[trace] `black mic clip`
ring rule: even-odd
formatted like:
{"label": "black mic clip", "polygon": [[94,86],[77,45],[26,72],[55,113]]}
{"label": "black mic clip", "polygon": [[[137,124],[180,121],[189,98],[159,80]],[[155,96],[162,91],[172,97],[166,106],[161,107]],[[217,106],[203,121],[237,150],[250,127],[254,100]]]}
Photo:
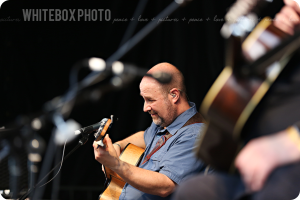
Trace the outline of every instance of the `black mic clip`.
{"label": "black mic clip", "polygon": [[94,135],[95,137],[95,141],[98,141],[103,139],[107,133],[109,129],[110,129],[113,122],[113,115],[111,115],[111,119],[104,118],[99,122],[95,124],[85,127],[75,131],[75,135],[81,135],[82,137],[79,142],[81,145],[85,144],[88,140],[89,136],[92,132],[97,131]]}

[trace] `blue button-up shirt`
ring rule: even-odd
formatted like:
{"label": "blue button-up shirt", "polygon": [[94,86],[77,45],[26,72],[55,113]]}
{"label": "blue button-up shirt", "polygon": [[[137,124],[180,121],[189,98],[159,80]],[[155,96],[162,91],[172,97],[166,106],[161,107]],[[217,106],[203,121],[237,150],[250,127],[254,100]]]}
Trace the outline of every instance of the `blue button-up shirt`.
{"label": "blue button-up shirt", "polygon": [[[169,133],[173,135],[167,141],[157,152],[153,154],[149,161],[139,166],[141,168],[161,173],[165,175],[178,184],[187,177],[197,172],[204,171],[205,167],[203,163],[195,158],[193,151],[196,138],[199,136],[200,130],[203,126],[203,123],[196,123],[183,127],[184,124],[193,116],[197,113],[196,107],[194,103],[190,102],[191,108],[190,108],[180,115],[165,129],[157,125],[152,122],[151,126],[145,131],[144,136],[146,147],[144,157],[142,161],[144,160],[146,155],[150,153],[161,136],[165,134],[165,130],[167,129]],[[119,199],[124,200],[146,200],[153,199],[157,200],[162,199],[170,199],[171,194],[166,198],[145,193],[138,190],[126,183],[123,189]]]}

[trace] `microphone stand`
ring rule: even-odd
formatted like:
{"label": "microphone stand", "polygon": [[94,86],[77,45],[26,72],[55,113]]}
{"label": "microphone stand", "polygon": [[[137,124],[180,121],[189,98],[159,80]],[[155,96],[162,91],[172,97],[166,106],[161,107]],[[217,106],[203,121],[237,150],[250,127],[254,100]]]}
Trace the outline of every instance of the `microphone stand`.
{"label": "microphone stand", "polygon": [[20,191],[20,184],[19,184],[21,177],[22,172],[21,163],[19,147],[17,150],[12,148],[12,151],[14,151],[9,154],[12,154],[8,157],[9,169],[10,179],[10,183],[9,183],[12,193],[12,198],[15,199],[17,198],[17,192]]}
{"label": "microphone stand", "polygon": [[[38,188],[41,184],[55,169],[61,165],[61,162],[59,162],[39,181],[36,185],[31,188],[23,195],[18,199],[21,200],[25,200],[29,195],[30,194]],[[64,161],[72,154],[81,146],[85,144],[88,140],[90,133],[88,134],[83,134],[81,139],[79,141],[77,145],[63,158]]]}
{"label": "microphone stand", "polygon": [[[107,71],[111,71],[111,66],[114,61],[117,61],[126,54],[149,34],[154,30],[163,22],[166,17],[170,15],[174,12],[181,6],[191,1],[192,0],[174,0],[173,2],[160,13],[151,21],[143,28],[130,39],[126,42],[113,54],[106,60],[107,66],[106,72]],[[92,85],[98,82],[97,80],[101,75],[101,73],[97,72],[92,72],[78,84],[78,90],[82,90],[81,89]]]}

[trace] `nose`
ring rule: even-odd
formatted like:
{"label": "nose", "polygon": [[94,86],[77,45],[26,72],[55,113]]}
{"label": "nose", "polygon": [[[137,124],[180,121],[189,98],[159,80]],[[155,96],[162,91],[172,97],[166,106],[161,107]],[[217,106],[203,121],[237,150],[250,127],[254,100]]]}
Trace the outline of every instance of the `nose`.
{"label": "nose", "polygon": [[151,109],[150,105],[148,104],[147,103],[145,100],[144,104],[143,111],[146,112],[150,111]]}

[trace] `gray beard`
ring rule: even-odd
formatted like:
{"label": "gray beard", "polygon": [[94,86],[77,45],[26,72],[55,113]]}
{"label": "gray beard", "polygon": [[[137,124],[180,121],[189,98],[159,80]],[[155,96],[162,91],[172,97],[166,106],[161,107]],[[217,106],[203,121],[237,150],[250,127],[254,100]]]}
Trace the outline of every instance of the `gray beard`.
{"label": "gray beard", "polygon": [[153,119],[152,117],[153,122],[157,125],[164,127],[163,124],[164,126],[165,122],[164,119],[158,116],[158,119]]}
{"label": "gray beard", "polygon": [[176,111],[172,109],[172,108],[169,102],[167,102],[166,105],[168,108],[168,112],[167,119],[169,119],[169,121],[165,121],[167,120],[159,116],[158,117],[157,119],[153,119],[152,117],[152,119],[155,124],[160,126],[162,127],[166,127],[170,125],[174,120],[176,118],[175,113]]}

